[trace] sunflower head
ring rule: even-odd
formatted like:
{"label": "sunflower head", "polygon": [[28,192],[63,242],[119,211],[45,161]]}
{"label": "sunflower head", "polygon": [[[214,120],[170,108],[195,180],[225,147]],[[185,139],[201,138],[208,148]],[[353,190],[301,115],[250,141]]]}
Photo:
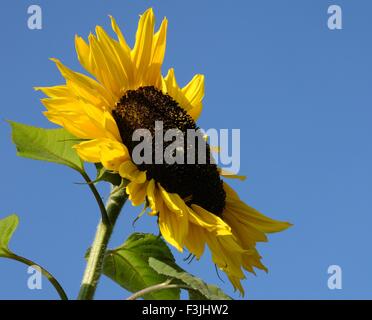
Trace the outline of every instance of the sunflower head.
{"label": "sunflower head", "polygon": [[[235,288],[243,292],[240,281],[245,277],[243,270],[254,272],[254,268],[266,270],[256,249],[256,242],[267,241],[266,233],[277,232],[286,229],[290,224],[268,218],[245,204],[221,177],[222,173],[212,160],[209,147],[206,142],[206,163],[160,163],[156,161],[157,152],[164,152],[171,142],[161,144],[151,143],[152,158],[150,163],[137,163],[131,158],[139,142],[132,139],[136,130],[146,129],[154,136],[157,131],[157,124],[161,122],[163,130],[176,129],[183,134],[198,129],[196,122],[201,112],[204,93],[204,75],[195,75],[185,87],[179,87],[173,68],[163,78],[161,71],[166,45],[167,19],[163,19],[159,28],[155,33],[155,18],[151,8],[140,17],[134,47],[130,48],[114,18],[110,16],[112,29],[116,35],[116,39],[109,36],[102,27],[97,26],[95,35],[91,34],[86,42],[77,35],[75,39],[77,58],[90,76],[73,71],[56,59],[52,59],[67,82],[57,86],[37,88],[47,95],[42,101],[47,110],[45,114],[50,121],[64,128],[83,141],[74,147],[82,160],[93,163],[101,163],[105,169],[118,174],[129,181],[126,191],[133,205],[146,204],[149,214],[158,217],[159,229],[165,240],[181,252],[185,249],[200,259],[206,244],[211,251],[213,262],[226,273]],[[195,144],[185,141],[182,150],[197,149]],[[196,152],[197,159],[202,156]]]}

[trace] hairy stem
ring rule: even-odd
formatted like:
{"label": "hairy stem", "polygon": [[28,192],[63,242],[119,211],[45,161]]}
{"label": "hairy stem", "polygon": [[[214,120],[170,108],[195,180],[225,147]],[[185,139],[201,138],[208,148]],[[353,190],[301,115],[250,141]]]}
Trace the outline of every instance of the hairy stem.
{"label": "hairy stem", "polygon": [[4,257],[7,258],[12,259],[27,265],[33,267],[37,270],[38,269],[49,281],[54,287],[62,300],[68,300],[68,298],[64,290],[60,284],[53,275],[41,266],[34,262],[30,260],[23,257],[17,255],[13,253],[9,253],[9,255]]}
{"label": "hairy stem", "polygon": [[107,212],[108,222],[105,222],[102,218],[99,222],[94,240],[90,250],[88,259],[78,297],[79,300],[92,300],[94,296],[98,282],[102,272],[103,262],[108,243],[112,233],[115,223],[126,200],[127,196],[123,187],[113,187],[111,193],[107,202],[105,211]]}

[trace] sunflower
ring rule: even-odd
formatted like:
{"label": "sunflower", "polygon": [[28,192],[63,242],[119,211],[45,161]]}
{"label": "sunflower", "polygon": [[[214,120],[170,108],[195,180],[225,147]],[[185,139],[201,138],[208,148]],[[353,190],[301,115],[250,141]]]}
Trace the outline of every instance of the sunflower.
{"label": "sunflower", "polygon": [[256,242],[267,241],[266,233],[278,232],[288,228],[291,224],[270,219],[244,203],[229,185],[220,178],[225,174],[211,161],[203,165],[135,164],[131,156],[135,145],[132,139],[133,132],[140,127],[154,131],[154,121],[163,121],[165,127],[179,129],[183,132],[197,128],[195,123],[201,112],[204,93],[204,76],[199,74],[194,76],[188,84],[181,88],[177,83],[174,70],[170,69],[165,77],[160,74],[166,47],[167,19],[163,20],[158,31],[154,32],[155,20],[152,9],[148,9],[140,18],[133,48],[129,47],[114,18],[110,17],[113,31],[118,39],[111,38],[101,26],[96,27],[96,35],[90,34],[88,43],[78,36],[74,37],[78,61],[92,77],[71,70],[56,59],[52,59],[67,82],[63,85],[35,88],[48,95],[42,101],[47,110],[44,115],[52,122],[64,128],[83,141],[74,146],[81,159],[87,162],[102,164],[105,169],[116,173],[129,181],[125,190],[134,206],[145,205],[150,215],[156,216],[161,234],[167,242],[181,252],[186,249],[198,259],[202,256],[206,244],[210,249],[213,261],[219,269],[224,271],[235,288],[244,293],[241,281],[245,277],[243,269],[253,273],[255,268],[266,270],[256,249]]}

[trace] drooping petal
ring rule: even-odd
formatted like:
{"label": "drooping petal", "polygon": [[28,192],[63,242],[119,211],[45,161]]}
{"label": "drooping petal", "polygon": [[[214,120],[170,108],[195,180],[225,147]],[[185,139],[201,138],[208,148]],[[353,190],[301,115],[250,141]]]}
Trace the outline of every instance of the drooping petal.
{"label": "drooping petal", "polygon": [[248,254],[243,256],[243,267],[248,271],[254,274],[256,274],[254,270],[254,268],[255,268],[268,272],[268,269],[263,265],[261,261],[261,257],[258,253],[256,249],[252,249],[252,253]]}
{"label": "drooping petal", "polygon": [[243,272],[241,268],[242,264],[242,255],[245,251],[241,248],[240,248],[233,236],[230,235],[226,236],[216,236],[211,233],[206,233],[206,238],[208,246],[210,249],[212,254],[212,258],[218,267],[227,273],[240,278],[241,280],[245,277]]}
{"label": "drooping petal", "polygon": [[267,242],[267,237],[264,232],[259,230],[245,221],[243,223],[239,220],[237,218],[229,209],[230,208],[225,208],[224,215],[224,220],[232,227],[233,232],[242,243],[244,248],[251,248],[255,246],[257,242]]}
{"label": "drooping petal", "polygon": [[162,197],[161,196],[159,188],[158,188],[154,179],[151,179],[148,184],[147,187],[147,197],[151,210],[150,215],[157,215],[158,213],[159,212],[163,210],[163,206],[164,206]]}
{"label": "drooping petal", "polygon": [[[184,243],[185,237],[187,236],[189,224],[189,209],[183,201],[178,194],[169,193],[158,183],[157,185],[159,189],[161,197],[163,200],[163,212],[159,211],[159,220],[161,215],[163,215],[163,221],[170,219],[167,221],[172,222],[177,221],[177,235],[174,236],[174,239],[177,240],[178,244],[182,247]],[[166,213],[172,216],[169,218],[165,217]]]}
{"label": "drooping petal", "polygon": [[115,141],[110,140],[105,144],[101,144],[101,157],[100,161],[104,167],[108,170],[119,171],[120,166],[124,161],[128,161],[130,159],[130,155],[126,147],[122,143]]}
{"label": "drooping petal", "polygon": [[205,232],[209,232],[203,228],[199,226],[192,223],[191,224],[190,222],[187,237],[186,235],[184,243],[185,247],[189,250],[189,252],[196,256],[197,259],[200,259],[204,251],[206,241],[205,236]]}
{"label": "drooping petal", "polygon": [[159,184],[158,183],[158,187],[160,191],[160,195],[161,195],[164,202],[168,207],[169,209],[175,213],[180,216],[189,214],[188,213],[188,211],[187,207],[183,201],[177,194],[173,194],[169,193]]}
{"label": "drooping petal", "polygon": [[119,174],[124,178],[129,180],[130,181],[138,183],[144,183],[146,180],[146,173],[145,171],[141,171],[135,166],[131,160],[130,160],[123,162],[120,166],[119,170]]}
{"label": "drooping petal", "polygon": [[229,279],[229,280],[232,284],[235,289],[239,290],[240,293],[243,297],[245,292],[243,287],[241,283],[241,278],[228,274],[227,275]]}
{"label": "drooping petal", "polygon": [[101,144],[103,144],[107,142],[100,139],[96,139],[94,140],[86,141],[76,145],[74,147],[81,159],[85,161],[95,163],[99,163],[101,158]]}
{"label": "drooping petal", "polygon": [[161,233],[166,241],[177,249],[181,252],[183,252],[184,240],[187,234],[187,230],[184,224],[183,218],[173,212],[169,210],[167,206],[164,206],[163,209],[159,213],[159,217],[158,222]]}
{"label": "drooping petal", "polygon": [[130,182],[126,187],[126,191],[133,206],[138,206],[144,203],[146,195],[147,185],[147,183],[142,183]]}
{"label": "drooping petal", "polygon": [[116,141],[108,139],[93,139],[95,140],[86,141],[74,146],[74,147],[81,158],[85,161],[96,163],[101,163],[108,170],[118,171],[121,163],[129,159],[129,154],[127,148],[122,144]]}
{"label": "drooping petal", "polygon": [[192,209],[189,215],[189,218],[191,222],[204,228],[211,232],[215,232],[218,235],[233,235],[230,226],[219,217],[213,214],[201,207],[197,205],[193,204],[191,207]]}
{"label": "drooping petal", "polygon": [[230,213],[229,215],[225,214],[225,218],[232,217],[229,219],[236,219],[238,223],[248,225],[258,230],[263,233],[270,233],[283,231],[291,226],[291,224],[287,222],[284,222],[272,219],[262,214],[255,209],[242,202],[237,194],[228,184],[224,183],[224,189],[226,192],[226,205]]}

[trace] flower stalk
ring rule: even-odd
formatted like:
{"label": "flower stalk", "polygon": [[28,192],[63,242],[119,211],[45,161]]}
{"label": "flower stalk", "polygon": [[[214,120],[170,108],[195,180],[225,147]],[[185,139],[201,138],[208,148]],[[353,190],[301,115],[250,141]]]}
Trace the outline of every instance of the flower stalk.
{"label": "flower stalk", "polygon": [[127,199],[124,186],[117,186],[112,188],[109,198],[106,204],[106,209],[108,221],[101,219],[97,227],[96,234],[87,259],[87,263],[83,278],[78,297],[78,300],[92,300],[94,296],[99,279],[102,273],[104,257],[107,249],[107,246],[112,234],[114,226],[123,206]]}
{"label": "flower stalk", "polygon": [[126,299],[127,300],[135,300],[144,296],[147,294],[162,290],[169,289],[178,289],[176,288],[189,290],[193,288],[190,288],[189,286],[177,284],[171,284],[172,279],[169,279],[165,281],[165,282],[148,287],[137,292],[136,292]]}
{"label": "flower stalk", "polygon": [[55,277],[48,271],[40,265],[28,259],[10,252],[9,255],[4,258],[12,259],[34,268],[43,274],[50,282],[56,290],[62,301],[63,300],[68,300],[68,299],[67,295],[62,287]]}

